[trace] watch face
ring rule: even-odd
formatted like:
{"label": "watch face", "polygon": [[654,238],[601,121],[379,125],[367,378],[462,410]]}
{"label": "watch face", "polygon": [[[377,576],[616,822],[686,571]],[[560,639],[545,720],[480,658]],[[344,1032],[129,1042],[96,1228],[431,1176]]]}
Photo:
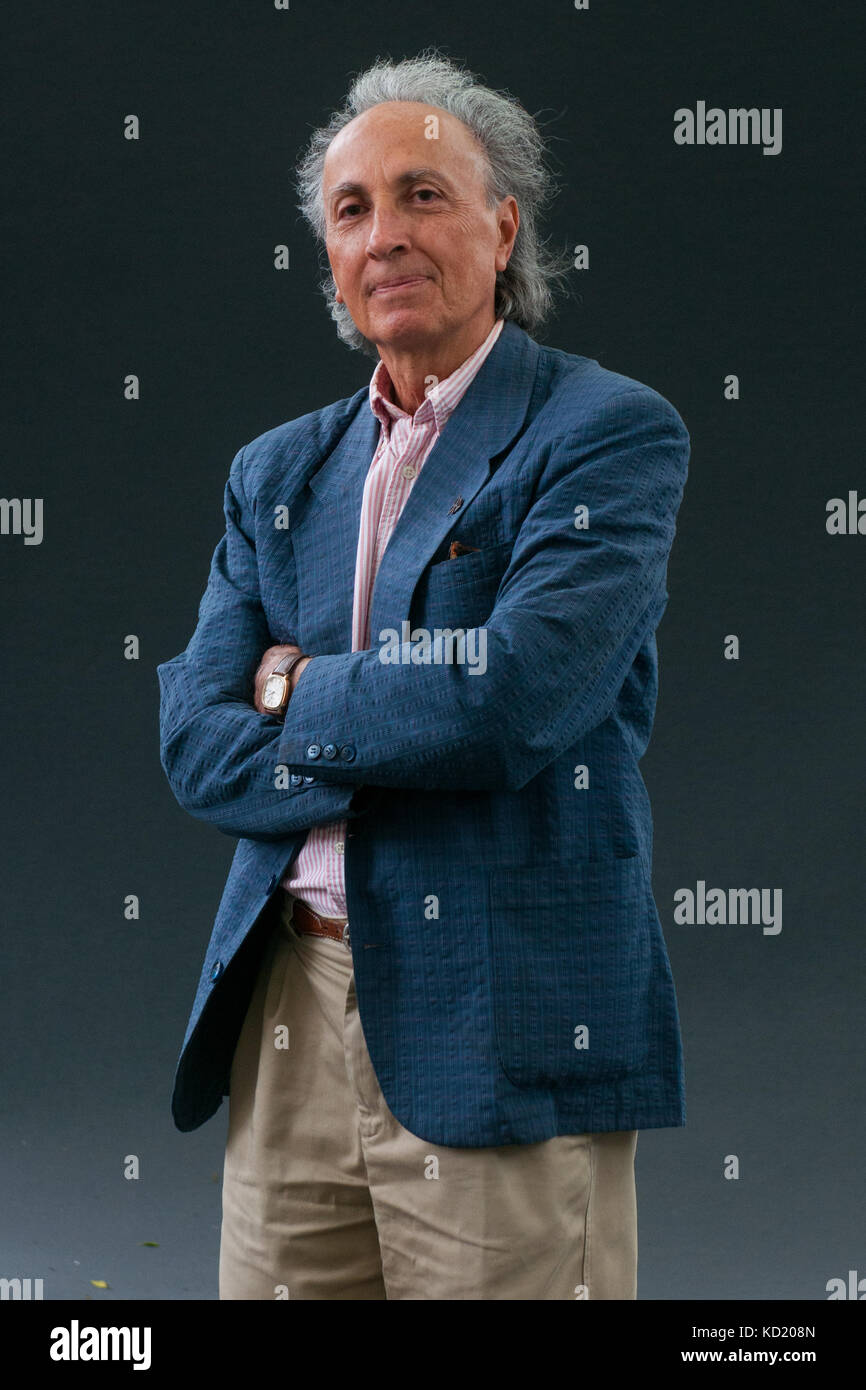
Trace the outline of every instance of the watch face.
{"label": "watch face", "polygon": [[263,690],[262,701],[267,709],[279,708],[283,700],[286,681],[286,677],[282,675],[270,675],[266,681]]}

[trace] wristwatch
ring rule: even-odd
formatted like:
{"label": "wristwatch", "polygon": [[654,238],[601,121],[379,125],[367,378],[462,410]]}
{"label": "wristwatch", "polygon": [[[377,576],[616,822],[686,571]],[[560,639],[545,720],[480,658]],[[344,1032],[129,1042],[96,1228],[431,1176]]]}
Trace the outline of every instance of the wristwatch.
{"label": "wristwatch", "polygon": [[290,676],[295,666],[307,657],[305,653],[299,654],[291,654],[281,659],[265,682],[262,695],[262,704],[268,713],[276,715],[285,715],[291,691]]}

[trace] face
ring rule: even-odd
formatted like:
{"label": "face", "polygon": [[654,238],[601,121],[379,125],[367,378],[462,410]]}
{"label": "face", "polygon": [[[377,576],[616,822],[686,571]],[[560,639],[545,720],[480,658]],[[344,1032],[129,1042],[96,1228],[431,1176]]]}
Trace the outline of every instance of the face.
{"label": "face", "polygon": [[[504,270],[518,229],[517,201],[509,196],[491,210],[484,201],[484,156],[469,128],[446,111],[417,102],[389,102],[378,105],[350,122],[332,141],[324,162],[323,187],[326,215],[326,247],[340,302],[345,303],[357,328],[378,346],[411,351],[456,337],[474,321],[492,323],[496,271]],[[431,117],[438,119],[437,138],[426,138],[425,132],[434,128]]]}

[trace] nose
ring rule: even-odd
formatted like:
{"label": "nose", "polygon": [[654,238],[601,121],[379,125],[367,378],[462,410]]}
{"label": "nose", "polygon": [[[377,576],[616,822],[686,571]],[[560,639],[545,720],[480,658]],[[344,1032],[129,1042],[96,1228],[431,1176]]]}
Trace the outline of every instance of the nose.
{"label": "nose", "polygon": [[387,257],[395,252],[407,249],[409,245],[409,236],[405,216],[396,208],[388,204],[380,204],[374,207],[369,225],[369,233],[366,251],[374,259]]}

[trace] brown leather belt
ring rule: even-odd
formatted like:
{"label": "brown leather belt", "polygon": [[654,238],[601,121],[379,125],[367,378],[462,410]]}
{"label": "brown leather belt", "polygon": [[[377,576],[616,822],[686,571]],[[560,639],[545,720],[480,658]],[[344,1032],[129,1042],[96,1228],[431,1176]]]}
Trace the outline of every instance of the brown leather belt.
{"label": "brown leather belt", "polygon": [[319,915],[300,899],[291,899],[291,924],[298,933],[327,937],[339,941],[349,948],[350,942],[347,918],[330,918]]}

